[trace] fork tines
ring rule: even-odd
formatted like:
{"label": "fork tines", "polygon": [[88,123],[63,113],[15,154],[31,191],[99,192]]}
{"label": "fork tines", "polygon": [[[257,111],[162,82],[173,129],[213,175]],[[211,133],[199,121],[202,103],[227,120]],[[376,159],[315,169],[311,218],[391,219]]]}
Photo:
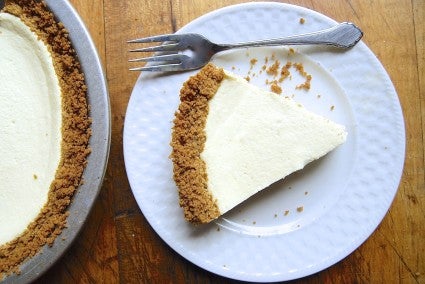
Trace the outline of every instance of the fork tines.
{"label": "fork tines", "polygon": [[163,34],[165,35],[160,35],[148,37],[137,39],[127,41],[127,43],[146,43],[159,42],[174,41],[178,41],[180,38],[180,36],[176,34]]}
{"label": "fork tines", "polygon": [[161,52],[160,54],[149,57],[144,57],[140,58],[130,59],[129,62],[161,62],[165,63],[156,65],[133,68],[129,69],[132,71],[176,71],[181,69],[180,66],[183,59],[187,58],[187,55],[182,54],[178,54],[178,50],[180,46],[178,41],[181,36],[174,34],[167,34],[163,35],[160,35],[143,38],[136,39],[127,41],[127,43],[133,44],[136,43],[146,43],[163,42],[163,44],[155,46],[152,46],[128,50],[131,52]]}
{"label": "fork tines", "polygon": [[178,40],[179,40],[179,36],[174,34],[167,34],[165,35],[160,35],[137,39],[127,41],[127,43],[147,43],[160,42],[164,42],[164,44],[157,46],[143,48],[135,49],[130,50],[130,52],[147,52],[166,51],[170,51],[174,50],[179,47]]}

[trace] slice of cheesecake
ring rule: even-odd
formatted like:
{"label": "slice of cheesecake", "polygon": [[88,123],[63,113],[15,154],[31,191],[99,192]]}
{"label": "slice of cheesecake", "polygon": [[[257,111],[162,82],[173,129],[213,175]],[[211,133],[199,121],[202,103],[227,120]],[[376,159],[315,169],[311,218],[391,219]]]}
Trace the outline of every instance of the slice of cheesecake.
{"label": "slice of cheesecake", "polygon": [[172,149],[171,158],[173,162],[174,178],[179,190],[180,205],[184,210],[185,218],[192,223],[207,223],[217,218],[259,191],[290,174],[303,168],[306,164],[323,156],[345,141],[347,134],[344,127],[306,110],[303,106],[291,99],[274,93],[262,90],[250,84],[243,79],[213,65],[209,64],[198,73],[185,82],[180,92],[180,104],[175,116],[171,143]]}

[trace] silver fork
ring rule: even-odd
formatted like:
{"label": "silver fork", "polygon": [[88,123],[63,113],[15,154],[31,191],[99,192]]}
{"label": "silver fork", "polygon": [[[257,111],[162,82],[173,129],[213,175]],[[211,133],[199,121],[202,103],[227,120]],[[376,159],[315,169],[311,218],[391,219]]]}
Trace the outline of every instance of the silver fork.
{"label": "silver fork", "polygon": [[[201,35],[197,34],[173,34],[161,35],[137,39],[128,41],[128,43],[141,43],[164,42],[160,45],[129,50],[132,52],[158,52],[154,56],[132,59],[128,60],[131,62],[154,62],[143,67],[131,68],[130,71],[158,71],[162,72],[191,70],[200,68],[207,64],[213,55],[219,52],[235,48],[282,45],[313,45],[317,44],[334,46],[335,47],[345,49],[352,47],[362,38],[363,33],[358,27],[351,23],[343,22],[331,28],[311,33],[292,36],[281,38],[233,44],[217,44],[210,41]],[[191,53],[189,55],[184,53]]]}

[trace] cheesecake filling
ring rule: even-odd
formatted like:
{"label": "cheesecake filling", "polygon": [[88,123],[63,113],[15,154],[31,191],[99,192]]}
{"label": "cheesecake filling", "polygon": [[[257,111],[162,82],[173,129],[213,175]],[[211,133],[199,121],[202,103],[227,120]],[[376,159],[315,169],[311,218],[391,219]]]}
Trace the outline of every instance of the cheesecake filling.
{"label": "cheesecake filling", "polygon": [[0,245],[7,243],[22,234],[30,223],[36,218],[47,201],[48,193],[61,157],[61,127],[62,123],[61,108],[61,92],[59,82],[55,72],[51,55],[46,45],[17,17],[7,13],[0,13],[0,102],[0,156],[3,160],[0,164],[0,229]]}
{"label": "cheesecake filling", "polygon": [[209,102],[209,109],[205,128],[206,138],[205,145],[201,157],[205,162],[208,179],[208,189],[217,203],[220,213],[223,214],[254,194],[275,182],[298,170],[302,169],[306,164],[323,156],[345,141],[347,134],[344,127],[333,122],[323,117],[310,112],[292,99],[262,90],[248,83],[243,79],[226,72],[226,74],[213,98]]}

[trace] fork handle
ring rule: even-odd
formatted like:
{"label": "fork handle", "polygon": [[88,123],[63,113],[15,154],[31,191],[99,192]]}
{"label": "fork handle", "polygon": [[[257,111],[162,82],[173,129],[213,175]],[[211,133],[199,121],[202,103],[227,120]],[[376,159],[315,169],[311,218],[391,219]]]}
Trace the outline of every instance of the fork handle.
{"label": "fork handle", "polygon": [[353,23],[343,22],[331,28],[312,33],[298,35],[274,39],[232,44],[217,44],[215,52],[236,48],[266,46],[283,45],[309,45],[320,44],[334,46],[340,48],[348,48],[353,46],[363,37],[363,32],[355,25]]}

